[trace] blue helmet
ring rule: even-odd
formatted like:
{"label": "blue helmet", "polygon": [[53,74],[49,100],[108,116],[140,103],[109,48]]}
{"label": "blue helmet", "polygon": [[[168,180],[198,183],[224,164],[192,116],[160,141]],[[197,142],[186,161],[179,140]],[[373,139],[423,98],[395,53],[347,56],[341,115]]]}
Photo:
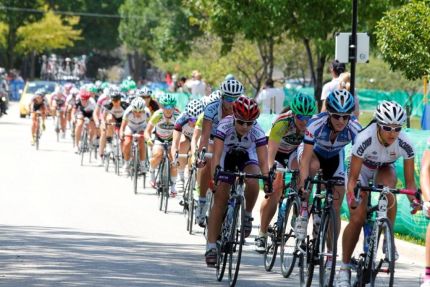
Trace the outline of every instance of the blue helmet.
{"label": "blue helmet", "polygon": [[337,113],[344,113],[348,114],[353,112],[355,107],[355,101],[353,96],[349,91],[345,90],[333,90],[329,95],[326,100],[326,107],[328,112]]}

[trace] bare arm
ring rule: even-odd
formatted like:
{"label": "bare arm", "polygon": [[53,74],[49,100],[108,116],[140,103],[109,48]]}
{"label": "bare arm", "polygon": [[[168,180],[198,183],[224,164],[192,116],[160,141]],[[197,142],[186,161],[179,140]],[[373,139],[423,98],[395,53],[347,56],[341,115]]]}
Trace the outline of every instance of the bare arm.
{"label": "bare arm", "polygon": [[268,149],[267,145],[258,146],[256,150],[259,163],[259,165],[262,175],[268,175],[269,173],[268,154]]}
{"label": "bare arm", "polygon": [[363,159],[360,158],[352,154],[350,166],[350,170],[348,176],[347,192],[353,192],[359,178],[359,176],[363,162]]}
{"label": "bare arm", "polygon": [[270,169],[273,165],[275,161],[276,154],[279,148],[280,144],[280,143],[273,140],[269,139],[268,146],[268,166]]}
{"label": "bare arm", "polygon": [[206,147],[207,149],[208,145],[209,139],[212,128],[212,121],[205,119],[203,119],[202,128],[202,133],[198,150],[201,151],[203,147]]}
{"label": "bare arm", "polygon": [[200,129],[195,128],[193,134],[193,136],[191,142],[191,154],[194,156],[196,152],[197,144],[198,141],[201,136],[202,132]]}
{"label": "bare arm", "polygon": [[144,137],[145,141],[147,141],[151,139],[151,134],[153,130],[154,126],[150,121],[147,125],[147,126],[144,132]]}
{"label": "bare arm", "polygon": [[214,147],[212,160],[211,169],[211,176],[213,176],[215,172],[215,168],[220,164],[220,161],[223,149],[224,149],[224,141],[221,140],[217,138],[215,138],[214,143]]}
{"label": "bare arm", "polygon": [[310,164],[313,153],[313,145],[309,144],[304,144],[304,147],[302,155],[300,162],[299,171],[300,169],[300,179],[298,187],[300,188],[304,186],[304,183],[306,179],[309,175]]}
{"label": "bare arm", "polygon": [[182,133],[176,130],[174,130],[173,133],[173,138],[172,142],[171,151],[172,158],[175,158],[175,155],[178,150],[180,140]]}

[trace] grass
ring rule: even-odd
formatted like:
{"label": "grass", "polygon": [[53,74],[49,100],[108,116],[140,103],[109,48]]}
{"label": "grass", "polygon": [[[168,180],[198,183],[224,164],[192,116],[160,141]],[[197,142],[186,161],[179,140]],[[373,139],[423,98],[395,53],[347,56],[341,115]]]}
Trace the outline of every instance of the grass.
{"label": "grass", "polygon": [[[372,111],[360,111],[360,115],[359,120],[360,124],[364,127],[373,119],[373,116],[374,112]],[[416,129],[421,129],[421,118],[419,117],[411,117],[411,128]]]}

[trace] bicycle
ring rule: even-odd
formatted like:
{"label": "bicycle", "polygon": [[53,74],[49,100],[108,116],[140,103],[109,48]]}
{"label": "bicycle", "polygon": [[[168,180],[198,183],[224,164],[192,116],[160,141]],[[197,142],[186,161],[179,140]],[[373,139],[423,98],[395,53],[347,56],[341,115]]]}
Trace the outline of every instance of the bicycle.
{"label": "bicycle", "polygon": [[57,141],[58,143],[60,138],[61,122],[61,107],[59,106],[56,107],[55,125],[55,129]]}
{"label": "bicycle", "polygon": [[236,179],[231,186],[227,209],[226,210],[222,224],[220,237],[217,241],[217,251],[216,276],[218,281],[222,281],[227,263],[227,258],[229,261],[228,271],[229,279],[229,286],[235,286],[238,276],[242,253],[242,249],[244,242],[244,228],[246,201],[244,194],[244,187],[246,178],[262,179],[268,181],[270,192],[272,189],[272,185],[274,174],[273,169],[270,171],[269,176],[265,176],[258,174],[250,174],[243,172],[236,172],[222,171],[220,166],[217,166],[215,173],[215,182],[217,182],[220,176],[234,176]]}
{"label": "bicycle", "polygon": [[39,150],[40,140],[42,133],[42,131],[40,127],[40,121],[41,113],[40,111],[36,111],[35,113],[36,119],[36,127],[35,144],[36,150]]}
{"label": "bicycle", "polygon": [[104,160],[105,168],[106,172],[108,172],[111,159],[114,164],[114,168],[115,174],[120,175],[120,168],[122,159],[121,148],[121,142],[119,136],[119,130],[120,126],[116,123],[106,123],[106,125],[113,125],[115,129],[112,138],[112,142],[106,144],[110,147],[105,153],[105,162]]}
{"label": "bicycle", "polygon": [[[320,169],[314,179],[307,178],[305,188],[310,195],[312,184],[316,184],[316,190],[314,196],[313,202],[310,208],[309,217],[313,216],[312,240],[308,234],[303,241],[296,238],[297,249],[299,253],[300,281],[302,286],[311,287],[315,265],[319,265],[319,286],[333,286],[335,274],[337,251],[337,221],[335,211],[333,205],[334,195],[334,186],[344,186],[344,181],[334,179],[322,180],[322,172]],[[322,187],[322,186],[325,186],[325,192]]]}
{"label": "bicycle", "polygon": [[[407,189],[395,189],[384,186],[376,186],[370,185],[367,187],[363,187],[358,184],[354,190],[357,205],[360,201],[360,193],[363,191],[369,194],[368,198],[367,221],[372,228],[370,236],[364,239],[368,244],[368,251],[360,254],[358,258],[352,258],[351,263],[356,274],[355,282],[353,284],[354,287],[361,287],[370,283],[370,286],[393,286],[395,269],[395,249],[393,228],[391,223],[387,216],[387,212],[390,207],[388,204],[388,194],[394,196],[398,194],[404,194],[414,196],[417,201],[421,203],[421,195],[420,190],[416,191]],[[380,194],[376,205],[372,205],[371,200],[371,192],[376,192]],[[387,280],[388,284],[380,283]],[[373,217],[376,212],[375,220]]]}
{"label": "bicycle", "polygon": [[83,125],[81,138],[79,152],[80,150],[81,158],[81,166],[83,166],[84,156],[86,152],[89,152],[89,160],[91,163],[91,149],[89,135],[89,125],[90,119],[88,118],[84,118],[84,123]]}
{"label": "bicycle", "polygon": [[273,226],[269,226],[265,252],[264,257],[264,265],[266,271],[271,271],[275,263],[278,250],[278,246],[280,248],[281,270],[282,275],[286,278],[289,277],[294,267],[297,256],[295,256],[295,244],[288,246],[287,244],[290,238],[295,242],[295,235],[294,230],[295,224],[295,220],[298,216],[299,212],[299,208],[301,205],[297,190],[296,182],[299,175],[299,170],[289,170],[285,168],[276,168],[276,171],[283,173],[283,182],[285,182],[285,175],[290,172],[291,176],[291,179],[289,183],[284,186],[283,194],[279,202],[277,219]]}
{"label": "bicycle", "polygon": [[156,177],[156,183],[157,193],[159,196],[159,210],[162,211],[163,209],[163,202],[164,204],[164,212],[167,213],[168,200],[170,196],[169,192],[170,184],[170,171],[171,163],[169,155],[169,148],[172,142],[168,141],[163,141],[165,142],[160,143],[163,147],[163,154],[161,162],[160,162]]}
{"label": "bicycle", "polygon": [[142,173],[140,171],[140,159],[139,144],[138,139],[144,136],[141,134],[133,134],[132,137],[133,137],[132,148],[132,163],[131,168],[129,171],[129,177],[130,175],[133,181],[133,189],[135,194],[137,194],[137,190],[138,178]]}

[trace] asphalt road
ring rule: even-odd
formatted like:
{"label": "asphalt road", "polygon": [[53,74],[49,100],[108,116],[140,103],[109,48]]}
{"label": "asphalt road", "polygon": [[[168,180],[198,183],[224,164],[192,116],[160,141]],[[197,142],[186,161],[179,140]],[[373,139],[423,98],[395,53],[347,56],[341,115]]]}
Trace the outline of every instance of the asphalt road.
{"label": "asphalt road", "polygon": [[[153,188],[142,189],[138,195],[133,195],[131,179],[108,173],[88,160],[80,167],[80,158],[72,152],[72,144],[69,136],[57,143],[55,137],[52,120],[48,119],[46,132],[42,136],[39,152],[30,145],[30,119],[19,119],[17,105],[12,104],[8,116],[0,117],[0,164],[0,286],[206,286],[228,286],[226,280],[217,283],[214,269],[207,268],[204,261],[205,240],[197,226],[197,234],[189,235],[185,228],[186,219],[181,212],[178,198],[169,201],[169,214],[158,212],[158,199]],[[270,273],[264,271],[262,256],[253,252],[253,235],[245,247],[237,286],[298,286],[298,277],[294,272],[289,280],[280,276],[279,259]],[[396,286],[418,286],[423,267],[424,248],[400,241],[396,242],[400,257],[396,267]],[[258,210],[254,210],[254,235],[257,234]]]}

